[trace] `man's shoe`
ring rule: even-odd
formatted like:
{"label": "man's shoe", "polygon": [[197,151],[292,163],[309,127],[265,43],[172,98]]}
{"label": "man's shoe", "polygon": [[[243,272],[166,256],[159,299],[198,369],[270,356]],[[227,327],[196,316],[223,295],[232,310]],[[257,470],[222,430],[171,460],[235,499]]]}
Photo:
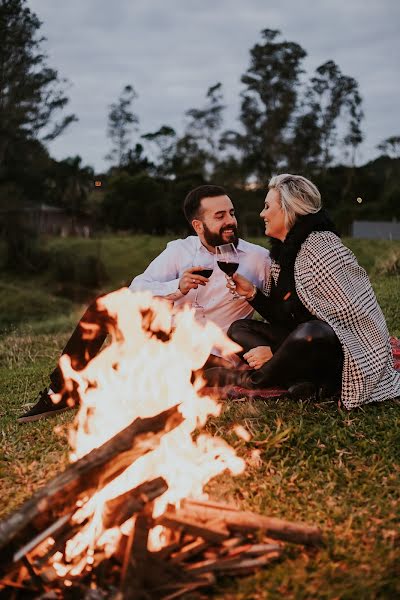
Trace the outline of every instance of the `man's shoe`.
{"label": "man's shoe", "polygon": [[39,394],[39,398],[35,405],[24,414],[17,418],[17,423],[24,423],[36,421],[45,418],[61,413],[74,407],[74,405],[70,406],[67,398],[62,398],[60,402],[56,403],[53,402],[48,392],[48,388],[44,388]]}

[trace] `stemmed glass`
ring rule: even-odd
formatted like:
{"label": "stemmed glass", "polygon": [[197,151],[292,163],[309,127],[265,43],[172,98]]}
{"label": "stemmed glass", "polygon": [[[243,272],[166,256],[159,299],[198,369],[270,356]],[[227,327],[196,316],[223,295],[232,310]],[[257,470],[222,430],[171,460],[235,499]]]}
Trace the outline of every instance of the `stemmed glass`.
{"label": "stemmed glass", "polygon": [[242,298],[236,291],[236,285],[232,277],[238,268],[239,264],[239,260],[237,250],[233,242],[228,244],[224,244],[216,247],[216,257],[217,263],[220,269],[225,273],[227,281],[229,282],[232,292],[233,296],[231,300]]}
{"label": "stemmed glass", "polygon": [[[201,256],[201,264],[197,270],[193,271],[192,270],[193,274],[200,275],[207,278],[211,277],[214,267],[214,256],[210,256],[205,259]],[[205,308],[199,303],[198,298],[199,293],[201,285],[199,284],[196,290],[195,296],[191,306],[195,309],[196,313],[200,314],[205,318]],[[193,266],[196,266],[197,252],[196,254]]]}

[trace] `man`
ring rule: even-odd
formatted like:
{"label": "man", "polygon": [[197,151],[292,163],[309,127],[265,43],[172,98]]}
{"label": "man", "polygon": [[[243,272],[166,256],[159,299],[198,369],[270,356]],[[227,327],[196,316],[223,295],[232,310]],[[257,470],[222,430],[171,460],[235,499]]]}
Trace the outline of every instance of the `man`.
{"label": "man", "polygon": [[[262,290],[270,268],[269,253],[266,249],[238,238],[237,224],[233,204],[221,186],[205,185],[190,191],[183,204],[185,216],[197,235],[172,241],[160,255],[153,260],[144,273],[134,278],[130,286],[132,292],[148,290],[155,296],[161,296],[173,302],[177,309],[186,304],[194,305],[195,299],[202,310],[196,310],[196,318],[212,319],[225,333],[234,320],[251,317],[253,309],[245,299],[232,300],[232,295],[227,288],[225,274],[216,267],[210,279],[195,272],[214,264],[215,247],[222,244],[232,243],[236,246],[239,259],[238,271]],[[78,370],[83,368],[99,351],[113,324],[111,317],[99,310],[94,302],[87,310],[78,324],[62,353],[70,355],[73,367]],[[52,393],[63,393],[63,375],[58,366],[50,375],[50,387],[40,392],[38,401],[32,408],[18,419],[20,423],[34,421],[66,410],[80,400],[68,391],[56,405],[51,399]],[[207,362],[207,367],[227,364],[222,358],[212,354]]]}

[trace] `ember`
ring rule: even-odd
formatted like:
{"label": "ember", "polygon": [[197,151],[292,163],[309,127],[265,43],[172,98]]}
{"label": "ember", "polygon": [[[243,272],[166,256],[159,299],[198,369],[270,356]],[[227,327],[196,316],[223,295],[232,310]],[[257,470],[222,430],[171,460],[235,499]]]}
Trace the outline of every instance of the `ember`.
{"label": "ember", "polygon": [[198,325],[188,309],[172,317],[169,306],[145,293],[134,295],[124,289],[106,296],[104,306],[117,322],[112,341],[83,371],[75,372],[68,357],[61,359],[67,389],[78,388],[82,403],[70,436],[72,463],[64,472],[50,482],[0,525],[1,574],[0,589],[11,598],[176,598],[212,584],[216,573],[249,573],[280,556],[284,541],[305,544],[320,544],[322,539],[317,528],[241,512],[233,507],[209,502],[202,489],[210,479],[227,469],[234,475],[243,471],[244,463],[223,439],[199,433],[209,416],[217,416],[221,408],[211,397],[197,394],[202,386],[201,378],[191,381],[193,372],[201,368],[214,346],[226,355],[237,349],[215,325]]}

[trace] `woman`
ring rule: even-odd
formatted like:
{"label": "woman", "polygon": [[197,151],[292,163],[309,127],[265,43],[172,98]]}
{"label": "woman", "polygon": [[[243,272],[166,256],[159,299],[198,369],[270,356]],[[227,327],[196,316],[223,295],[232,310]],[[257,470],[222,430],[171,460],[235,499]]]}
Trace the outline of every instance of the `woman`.
{"label": "woman", "polygon": [[330,391],[341,389],[341,400],[346,408],[352,408],[366,403],[394,398],[400,395],[400,374],[394,370],[388,331],[383,314],[377,302],[366,272],[360,267],[351,251],[343,245],[331,221],[321,206],[321,196],[315,185],[302,176],[285,174],[272,177],[264,208],[260,215],[265,223],[265,234],[271,238],[271,274],[265,290],[261,291],[239,274],[234,275],[236,288],[267,321],[262,322],[246,319],[235,321],[227,334],[243,348],[242,356],[253,370],[242,370],[210,369],[204,373],[209,385],[235,384],[251,388],[267,387],[273,385],[287,386],[294,397],[311,384],[315,389],[326,385]]}

